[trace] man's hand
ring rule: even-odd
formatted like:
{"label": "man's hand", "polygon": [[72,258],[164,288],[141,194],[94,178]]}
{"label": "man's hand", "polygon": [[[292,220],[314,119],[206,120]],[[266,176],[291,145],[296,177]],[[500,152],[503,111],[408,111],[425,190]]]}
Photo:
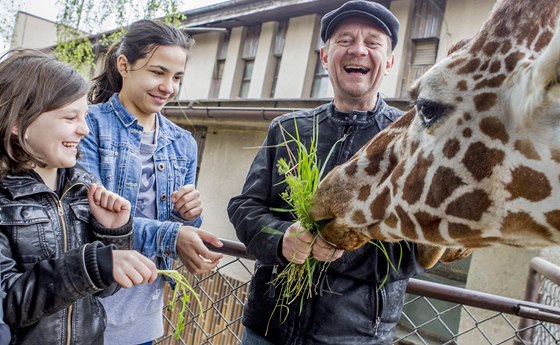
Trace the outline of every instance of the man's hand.
{"label": "man's hand", "polygon": [[289,227],[283,237],[282,252],[283,256],[289,261],[298,264],[302,264],[310,256],[319,261],[328,262],[334,261],[341,257],[343,253],[343,250],[338,250],[329,245],[329,244],[320,237],[317,237],[314,242],[312,233],[302,227],[299,221]]}
{"label": "man's hand", "polygon": [[208,242],[216,247],[220,247],[223,245],[221,241],[219,241],[218,237],[204,230],[189,226],[180,226],[177,242],[177,252],[182,263],[186,266],[187,270],[193,274],[198,274],[205,273],[216,267],[223,256],[222,254],[212,252],[205,246],[203,242]]}
{"label": "man's hand", "polygon": [[312,254],[313,258],[319,261],[327,262],[331,262],[337,260],[343,255],[344,251],[341,249],[336,249],[330,245],[319,236],[315,241],[312,248]]}
{"label": "man's hand", "polygon": [[87,195],[90,209],[93,216],[100,224],[107,228],[117,228],[123,226],[129,221],[131,209],[130,202],[124,198],[113,192],[109,191],[102,186],[94,183],[90,185]]}
{"label": "man's hand", "polygon": [[298,264],[304,263],[311,253],[312,249],[313,234],[301,226],[300,222],[296,222],[287,229],[283,237],[282,250],[283,256],[289,261]]}
{"label": "man's hand", "polygon": [[153,283],[157,277],[157,269],[155,263],[135,250],[112,250],[113,260],[113,275],[114,279],[121,287],[126,288],[145,283]]}
{"label": "man's hand", "polygon": [[189,221],[194,219],[201,215],[202,209],[199,191],[195,189],[195,186],[191,184],[183,186],[176,191],[171,194],[171,199],[174,204],[174,207],[177,213],[184,219]]}

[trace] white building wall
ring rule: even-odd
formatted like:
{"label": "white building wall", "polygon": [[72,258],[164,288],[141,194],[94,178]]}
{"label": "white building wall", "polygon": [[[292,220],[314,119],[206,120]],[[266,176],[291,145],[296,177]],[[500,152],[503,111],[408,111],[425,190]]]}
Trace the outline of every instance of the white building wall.
{"label": "white building wall", "polygon": [[210,32],[209,33],[199,34],[194,36],[195,44],[189,55],[183,80],[181,89],[177,99],[187,99],[191,100],[204,99],[208,99],[213,77],[213,72],[215,67],[217,54],[220,40],[221,32]]}
{"label": "white building wall", "polygon": [[57,40],[56,25],[54,22],[31,15],[24,12],[18,11],[11,44],[9,49],[24,48],[44,48],[50,46],[55,45]]}
{"label": "white building wall", "polygon": [[278,22],[268,22],[262,24],[255,61],[254,67],[248,94],[248,98],[269,98],[272,84],[275,65],[274,64],[273,47],[275,36],[278,26]]}
{"label": "white building wall", "polygon": [[[243,36],[245,29],[244,27],[237,27],[232,30],[229,42],[228,47],[222,81],[219,94],[219,98],[229,99],[230,98],[235,98],[239,95],[240,87],[244,64],[244,62],[241,58],[241,51],[243,43]],[[211,57],[215,60],[216,56]]]}
{"label": "white building wall", "polygon": [[313,76],[313,71],[316,61],[315,47],[318,27],[317,22],[320,18],[316,15],[306,15],[308,16],[295,17],[290,19],[286,36],[286,40],[276,88],[275,98],[308,98],[310,93]]}

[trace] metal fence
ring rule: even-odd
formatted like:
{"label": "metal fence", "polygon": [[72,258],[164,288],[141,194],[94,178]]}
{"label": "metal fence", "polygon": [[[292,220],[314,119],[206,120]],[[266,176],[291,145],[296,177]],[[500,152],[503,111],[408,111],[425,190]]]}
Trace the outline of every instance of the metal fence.
{"label": "metal fence", "polygon": [[[394,345],[418,345],[454,344],[477,345],[487,344],[536,345],[560,344],[560,307],[559,296],[560,268],[536,257],[531,263],[526,301],[473,291],[418,279],[411,279],[407,291],[407,296],[403,314],[397,329]],[[200,315],[194,299],[189,303],[185,328],[178,337],[174,337],[178,306],[172,311],[164,308],[165,334],[155,344],[224,345],[239,345],[243,329],[241,322],[242,310],[252,272],[253,260],[240,242],[224,241],[224,247],[215,250],[227,254],[217,270],[204,275],[193,276],[182,267],[177,269],[187,277],[200,296],[204,313]],[[166,287],[166,300],[172,299],[172,292]]]}

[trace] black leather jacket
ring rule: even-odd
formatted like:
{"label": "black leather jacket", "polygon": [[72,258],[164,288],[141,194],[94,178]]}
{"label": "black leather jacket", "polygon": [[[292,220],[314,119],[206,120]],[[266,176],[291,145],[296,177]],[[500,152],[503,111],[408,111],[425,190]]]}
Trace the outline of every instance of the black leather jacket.
{"label": "black leather jacket", "polygon": [[93,177],[79,168],[67,169],[64,188],[61,197],[30,174],[6,177],[0,183],[0,263],[2,288],[6,293],[3,304],[5,322],[10,326],[12,334],[11,344],[103,344],[103,333],[106,322],[105,312],[94,294],[103,295],[114,293],[117,287],[112,278],[107,276],[107,266],[112,270],[112,247],[103,245],[111,243],[121,248],[130,248],[132,241],[132,221],[118,229],[105,229],[91,217],[86,194],[88,185],[93,181]]}
{"label": "black leather jacket", "polygon": [[229,216],[241,241],[247,246],[248,252],[256,256],[255,273],[250,285],[248,300],[244,310],[243,324],[247,327],[276,344],[288,345],[319,344],[353,345],[366,344],[391,344],[395,327],[401,315],[408,278],[423,271],[416,260],[416,247],[411,244],[383,244],[396,267],[402,249],[402,260],[398,270],[390,269],[384,255],[373,245],[369,244],[353,252],[346,252],[341,258],[330,264],[318,290],[319,294],[305,301],[300,313],[299,300],[293,303],[284,323],[279,318],[279,310],[286,316],[286,309],[279,308],[273,313],[279,294],[269,283],[275,276],[273,271],[282,269],[287,263],[281,253],[282,236],[272,231],[262,231],[266,226],[284,232],[293,222],[292,214],[285,212],[272,212],[271,208],[289,208],[279,195],[285,188],[282,175],[278,173],[276,165],[280,157],[286,157],[286,148],[276,146],[285,141],[281,127],[291,133],[295,133],[294,118],[297,122],[297,130],[301,139],[309,144],[314,118],[319,122],[317,156],[321,165],[326,161],[331,149],[340,138],[345,138],[337,144],[326,164],[324,175],[336,165],[346,161],[370,139],[402,114],[400,110],[390,107],[379,96],[377,104],[372,112],[353,111],[350,115],[336,112],[332,103],[323,105],[309,111],[300,111],[282,116],[272,121],[268,134],[250,169],[241,195],[232,198],[228,207]]}

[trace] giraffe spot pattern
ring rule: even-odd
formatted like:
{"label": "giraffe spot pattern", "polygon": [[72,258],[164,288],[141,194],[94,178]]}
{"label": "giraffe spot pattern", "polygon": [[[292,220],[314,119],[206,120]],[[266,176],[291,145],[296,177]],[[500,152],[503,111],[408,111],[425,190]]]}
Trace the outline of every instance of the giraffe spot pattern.
{"label": "giraffe spot pattern", "polygon": [[502,222],[501,231],[503,235],[512,234],[527,233],[531,233],[546,239],[549,239],[551,236],[550,232],[542,225],[537,223],[531,216],[531,215],[525,212],[519,212],[515,213],[510,213],[506,216]]}
{"label": "giraffe spot pattern", "polygon": [[455,100],[457,103],[461,103],[463,100],[464,99],[460,96],[459,96],[455,98]]}
{"label": "giraffe spot pattern", "polygon": [[463,117],[466,121],[470,121],[472,118],[472,117],[471,113],[467,112],[466,111],[463,115]]}
{"label": "giraffe spot pattern", "polygon": [[478,68],[480,66],[481,62],[479,58],[473,58],[475,59],[468,60],[468,62],[456,72],[460,75],[463,74],[469,74],[475,72]]}
{"label": "giraffe spot pattern", "polygon": [[420,226],[425,239],[432,243],[443,243],[444,240],[440,233],[440,229],[439,229],[441,222],[441,218],[432,215],[424,211],[420,211],[413,214]]}
{"label": "giraffe spot pattern", "polygon": [[391,151],[389,155],[389,161],[388,165],[384,174],[380,179],[379,181],[382,182],[386,180],[391,174],[399,162],[397,157],[394,151],[394,149],[391,149]]}
{"label": "giraffe spot pattern", "polygon": [[369,163],[365,168],[365,172],[370,176],[375,176],[380,170],[380,164],[384,159],[384,157],[386,150],[397,135],[397,133],[393,132],[381,132],[375,137],[375,141],[370,141],[366,149],[366,156]]}
{"label": "giraffe spot pattern", "polygon": [[553,36],[553,34],[552,33],[547,31],[540,34],[535,44],[535,51],[538,52],[545,48],[551,40]]}
{"label": "giraffe spot pattern", "polygon": [[352,221],[357,224],[359,225],[364,224],[366,223],[366,219],[364,213],[360,210],[356,210],[358,211],[355,211],[352,217]]}
{"label": "giraffe spot pattern", "polygon": [[443,153],[446,158],[451,159],[459,152],[460,148],[460,144],[459,140],[455,139],[449,139],[445,144],[443,149]]}
{"label": "giraffe spot pattern", "polygon": [[491,63],[489,71],[491,73],[496,73],[500,71],[501,69],[501,62],[500,60],[496,60]]}
{"label": "giraffe spot pattern", "polygon": [[553,227],[558,230],[560,230],[560,211],[556,210],[558,211],[552,211],[545,213],[546,220],[548,224],[549,224]]}
{"label": "giraffe spot pattern", "polygon": [[498,49],[500,45],[500,42],[496,41],[489,41],[484,44],[482,51],[485,55],[490,56],[494,54]]}
{"label": "giraffe spot pattern", "polygon": [[466,91],[468,89],[468,85],[466,80],[462,80],[457,83],[457,89],[460,91]]}
{"label": "giraffe spot pattern", "polygon": [[508,72],[512,72],[515,68],[516,67],[518,62],[525,56],[525,54],[521,52],[513,52],[506,56],[505,60],[504,58],[506,69]]}
{"label": "giraffe spot pattern", "polygon": [[481,236],[482,232],[480,230],[472,229],[468,226],[463,224],[452,222],[448,224],[448,232],[451,237],[458,240],[463,240],[475,237]]}
{"label": "giraffe spot pattern", "polygon": [[352,177],[357,173],[358,169],[356,160],[352,160],[354,161],[348,163],[345,168],[345,172],[347,176]]}
{"label": "giraffe spot pattern", "polygon": [[397,225],[398,223],[398,219],[394,213],[391,213],[384,222],[387,226],[394,229]]}
{"label": "giraffe spot pattern", "polygon": [[457,58],[453,60],[447,65],[447,68],[452,69],[458,66],[463,64],[466,59],[464,58]]}
{"label": "giraffe spot pattern", "polygon": [[530,201],[534,202],[542,200],[550,196],[552,191],[551,185],[545,175],[541,172],[539,172],[526,166],[521,166],[514,169],[512,173],[512,181],[506,186],[506,190],[510,192],[511,196],[511,200],[519,198],[524,198]]}
{"label": "giraffe spot pattern", "polygon": [[398,183],[397,183],[399,178],[403,175],[405,170],[404,169],[405,164],[401,163],[396,167],[394,171],[391,175],[391,184],[393,189],[392,190],[392,195],[394,196],[398,193],[399,189]]}
{"label": "giraffe spot pattern", "polygon": [[463,130],[463,136],[466,138],[470,138],[472,135],[472,130],[469,128],[467,128]]}
{"label": "giraffe spot pattern", "polygon": [[484,71],[487,70],[488,66],[489,66],[490,60],[485,60],[482,64],[479,69],[480,71]]}
{"label": "giraffe spot pattern", "polygon": [[558,149],[551,149],[551,159],[558,163],[560,163],[560,150]]}
{"label": "giraffe spot pattern", "polygon": [[415,230],[415,226],[413,222],[406,212],[401,206],[397,205],[395,208],[399,222],[400,226],[400,230],[404,237],[409,239],[414,240],[418,239],[418,236]]}
{"label": "giraffe spot pattern", "polygon": [[431,166],[433,162],[433,156],[426,157],[425,159],[421,153],[417,160],[406,179],[403,188],[403,194],[402,198],[410,204],[415,204],[420,198],[424,188],[424,183],[428,170]]}
{"label": "giraffe spot pattern", "polygon": [[482,119],[479,126],[482,132],[488,136],[492,139],[501,140],[502,144],[506,144],[509,140],[509,136],[507,130],[502,122],[496,117],[488,117]]}
{"label": "giraffe spot pattern", "polygon": [[430,186],[428,192],[426,199],[426,204],[432,207],[437,208],[458,188],[465,185],[461,178],[456,175],[453,169],[446,167],[439,167],[434,175]]}
{"label": "giraffe spot pattern", "polygon": [[503,162],[505,155],[504,151],[489,148],[481,142],[475,142],[469,146],[461,162],[477,181],[481,181],[484,178],[489,177],[492,173],[494,167],[501,164]]}
{"label": "giraffe spot pattern", "polygon": [[372,216],[375,220],[384,218],[385,214],[390,202],[390,192],[388,187],[385,187],[382,192],[377,195],[373,201],[370,206],[370,212]]}
{"label": "giraffe spot pattern", "polygon": [[519,151],[522,155],[528,159],[537,160],[541,160],[540,156],[533,146],[532,142],[531,142],[527,140],[516,140],[514,144],[514,146],[515,150]]}
{"label": "giraffe spot pattern", "polygon": [[503,40],[502,46],[500,52],[501,55],[505,55],[506,54],[511,50],[512,46],[510,41],[509,40],[505,40],[504,42]]}
{"label": "giraffe spot pattern", "polygon": [[501,86],[506,77],[504,74],[502,74],[492,78],[484,79],[480,81],[475,85],[474,90],[478,90],[484,88],[497,88]]}
{"label": "giraffe spot pattern", "polygon": [[491,204],[490,198],[486,192],[480,189],[479,189],[463,194],[447,206],[446,210],[446,214],[469,220],[479,221],[484,213],[486,212]]}
{"label": "giraffe spot pattern", "polygon": [[359,189],[358,200],[363,202],[367,200],[371,193],[371,185],[369,184],[363,186]]}
{"label": "giraffe spot pattern", "polygon": [[473,100],[475,105],[475,109],[479,112],[487,111],[488,110],[495,106],[495,105],[497,101],[497,97],[496,93],[492,93],[487,92],[476,95],[475,95]]}

